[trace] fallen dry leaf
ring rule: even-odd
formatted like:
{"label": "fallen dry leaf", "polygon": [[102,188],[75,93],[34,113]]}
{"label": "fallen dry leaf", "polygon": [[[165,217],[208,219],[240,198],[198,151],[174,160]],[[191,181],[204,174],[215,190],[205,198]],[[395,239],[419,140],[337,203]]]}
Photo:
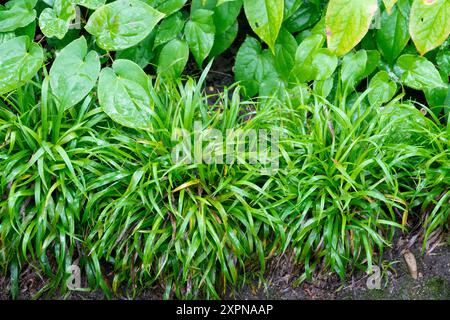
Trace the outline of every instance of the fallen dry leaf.
{"label": "fallen dry leaf", "polygon": [[409,250],[405,250],[403,255],[406,263],[408,267],[409,272],[413,279],[418,279],[418,272],[416,260],[414,256]]}

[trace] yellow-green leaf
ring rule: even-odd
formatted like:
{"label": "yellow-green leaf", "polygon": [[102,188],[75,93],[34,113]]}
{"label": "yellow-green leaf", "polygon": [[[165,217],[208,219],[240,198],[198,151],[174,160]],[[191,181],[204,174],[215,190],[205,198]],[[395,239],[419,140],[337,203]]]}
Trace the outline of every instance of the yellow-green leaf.
{"label": "yellow-green leaf", "polygon": [[441,45],[448,37],[450,33],[450,0],[414,0],[411,10],[410,23],[409,28],[411,36],[420,54],[423,55],[428,52]]}
{"label": "yellow-green leaf", "polygon": [[329,49],[336,53],[339,56],[345,55],[361,41],[368,31],[374,16],[378,9],[377,0],[331,0],[328,6],[326,16],[326,30]]}
{"label": "yellow-green leaf", "polygon": [[244,0],[244,10],[248,20],[252,29],[271,49],[274,53],[275,45],[283,20],[284,12],[284,0]]}

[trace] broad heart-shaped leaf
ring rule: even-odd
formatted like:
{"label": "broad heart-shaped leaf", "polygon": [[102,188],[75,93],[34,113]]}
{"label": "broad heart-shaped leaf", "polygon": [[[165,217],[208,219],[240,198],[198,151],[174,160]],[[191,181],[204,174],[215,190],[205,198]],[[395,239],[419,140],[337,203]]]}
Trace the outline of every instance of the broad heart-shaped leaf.
{"label": "broad heart-shaped leaf", "polygon": [[155,55],[155,51],[153,50],[156,33],[156,29],[154,29],[145,39],[134,46],[129,48],[122,51],[117,51],[115,57],[117,59],[125,59],[133,61],[137,64],[142,68],[144,68],[151,62]]}
{"label": "broad heart-shaped leaf", "polygon": [[277,79],[278,77],[274,64],[273,57],[270,51],[262,49],[259,41],[251,37],[247,37],[237,53],[235,67],[235,76],[236,80],[241,82],[241,84],[245,89],[245,94],[250,97],[254,96],[258,93],[262,83],[271,79]]}
{"label": "broad heart-shaped leaf", "polygon": [[177,12],[164,19],[161,23],[157,28],[156,39],[155,37],[154,46],[155,48],[172,40],[176,38],[182,31],[185,25],[185,18],[181,12]]}
{"label": "broad heart-shaped leaf", "polygon": [[406,46],[410,38],[408,24],[409,26],[410,0],[400,0],[397,5],[393,9],[390,14],[383,12],[381,18],[381,29],[377,30],[376,35],[376,41],[380,52],[387,61],[392,65]]}
{"label": "broad heart-shaped leaf", "polygon": [[334,77],[329,77],[328,79],[319,81],[315,81],[313,89],[315,94],[320,96],[324,98],[327,98],[331,92],[333,88],[334,82]]}
{"label": "broad heart-shaped leaf", "polygon": [[222,4],[216,4],[215,8],[213,9],[214,13],[213,17],[216,29],[216,33],[219,34],[225,33],[228,30],[236,23],[237,19],[242,7],[242,0],[235,0],[233,1],[226,2]]}
{"label": "broad heart-shaped leaf", "polygon": [[416,55],[406,54],[399,57],[396,66],[396,72],[400,77],[403,84],[417,90],[423,90],[437,88],[446,86],[434,64],[425,58]]}
{"label": "broad heart-shaped leaf", "polygon": [[191,11],[192,13],[199,9],[210,10],[214,12],[213,17],[215,28],[215,41],[210,53],[211,56],[216,56],[218,55],[230,47],[237,35],[239,26],[237,20],[237,19],[242,7],[242,0],[193,0],[191,4]]}
{"label": "broad heart-shaped leaf", "polygon": [[185,37],[188,44],[198,65],[201,66],[204,60],[209,54],[212,48],[214,43],[215,27],[213,17],[214,12],[209,10],[202,9],[198,9],[193,12],[190,20],[186,23],[185,30]]}
{"label": "broad heart-shaped leaf", "polygon": [[75,40],[65,47],[57,56],[50,70],[50,83],[53,94],[57,97],[59,101],[66,109],[71,107],[84,99],[84,98],[93,88],[97,80],[101,67],[98,54],[94,51],[87,52],[87,44],[84,37],[80,37],[79,39]]}
{"label": "broad heart-shaped leaf", "polygon": [[[326,48],[320,48],[311,55],[311,60],[308,61],[309,65],[306,69],[303,65],[303,70],[294,68],[294,70],[297,70],[301,72],[301,77],[297,78],[302,82],[308,82],[312,80],[319,81],[323,81],[331,77],[336,69],[338,64],[338,59],[335,54]],[[296,61],[296,68],[298,65]]]}
{"label": "broad heart-shaped leaf", "polygon": [[366,51],[367,58],[366,67],[362,76],[357,80],[361,80],[370,76],[377,68],[380,62],[381,57],[380,53],[376,50],[366,50]]}
{"label": "broad heart-shaped leaf", "polygon": [[310,2],[303,2],[298,10],[293,13],[282,25],[287,28],[291,33],[296,33],[306,29],[310,27],[319,21],[321,17],[321,12],[316,5]]}
{"label": "broad heart-shaped leaf", "polygon": [[275,44],[283,21],[284,9],[284,0],[244,0],[244,9],[246,16],[253,31],[266,43],[273,52],[275,51]]}
{"label": "broad heart-shaped leaf", "polygon": [[219,33],[221,34],[216,34],[215,37],[213,48],[211,49],[210,56],[211,56],[215,57],[219,55],[229,48],[233,43],[237,36],[239,29],[239,25],[237,21],[235,21],[235,23],[229,28],[224,32]]}
{"label": "broad heart-shaped leaf", "polygon": [[322,47],[325,41],[324,36],[318,34],[312,35],[306,38],[301,42],[296,51],[295,57],[295,61],[294,66],[290,74],[290,78],[294,81],[301,82],[306,82],[314,80],[317,71],[315,66],[313,66],[313,62],[315,55]]}
{"label": "broad heart-shaped leaf", "polygon": [[61,39],[64,37],[68,30],[70,21],[66,21],[59,19],[55,11],[50,8],[45,8],[41,13],[39,17],[39,26],[44,35],[49,38],[54,37]]}
{"label": "broad heart-shaped leaf", "polygon": [[184,69],[188,61],[189,55],[189,48],[186,42],[182,40],[177,39],[173,39],[164,46],[161,51],[159,56],[158,63],[157,73],[163,77],[175,79],[180,76]]}
{"label": "broad heart-shaped leaf", "polygon": [[392,10],[392,9],[395,5],[398,0],[383,0],[383,2],[386,8],[387,13],[390,14]]}
{"label": "broad heart-shaped leaf", "polygon": [[423,55],[442,44],[448,37],[450,33],[450,0],[414,0],[411,10],[410,24],[409,28],[412,39],[419,53]]}
{"label": "broad heart-shaped leaf", "polygon": [[106,0],[71,0],[72,2],[72,3],[91,9],[96,9],[101,6],[105,4]]}
{"label": "broad heart-shaped leaf", "polygon": [[450,46],[444,46],[438,53],[436,58],[437,64],[441,73],[449,78],[450,74]]}
{"label": "broad heart-shaped leaf", "polygon": [[338,63],[338,59],[336,55],[326,48],[320,48],[314,55],[312,62],[312,67],[314,71],[313,80],[320,81],[326,80],[332,76],[337,67]]}
{"label": "broad heart-shaped leaf", "polygon": [[345,55],[361,41],[368,31],[374,16],[378,9],[377,0],[330,0],[327,10],[326,17],[326,30],[328,42],[328,47],[339,56]]}
{"label": "broad heart-shaped leaf", "polygon": [[22,28],[16,29],[14,32],[15,36],[19,37],[20,36],[26,35],[27,36],[31,39],[35,39],[37,26],[37,20],[34,20],[33,22]]}
{"label": "broad heart-shaped leaf", "polygon": [[128,60],[119,60],[114,61],[112,68],[104,68],[100,74],[98,88],[98,96],[100,105],[104,112],[114,121],[126,127],[144,129],[149,129],[152,123],[151,119],[153,114],[149,90],[149,82],[150,80],[143,70],[136,64]]}
{"label": "broad heart-shaped leaf", "polygon": [[290,32],[283,28],[280,31],[275,47],[275,65],[279,74],[284,80],[288,80],[290,74],[294,65],[295,61],[295,56],[297,49],[297,43],[294,37]]}
{"label": "broad heart-shaped leaf", "polygon": [[7,32],[5,33],[0,33],[0,44],[1,44],[16,37],[15,33],[13,32]]}
{"label": "broad heart-shaped leaf", "polygon": [[31,42],[28,36],[21,36],[12,39],[0,44],[0,95],[11,91],[23,85],[33,77],[43,65],[44,56],[43,49],[38,44]]}
{"label": "broad heart-shaped leaf", "polygon": [[71,21],[75,18],[76,14],[75,8],[70,0],[55,0],[53,8],[48,8],[44,9],[39,17],[39,26],[44,35],[50,38],[55,37],[59,39],[62,39],[68,31]]}
{"label": "broad heart-shaped leaf", "polygon": [[187,0],[145,0],[143,1],[147,3],[151,6],[161,12],[167,15],[169,15],[179,10],[186,4]]}
{"label": "broad heart-shaped leaf", "polygon": [[286,20],[290,18],[300,7],[304,2],[303,0],[284,0],[284,15],[283,19]]}
{"label": "broad heart-shaped leaf", "polygon": [[389,74],[385,71],[379,71],[371,80],[369,86],[369,90],[368,97],[369,101],[372,106],[380,106],[385,103],[391,100],[394,96],[397,90],[397,86],[395,82],[390,79]]}
{"label": "broad heart-shaped leaf", "polygon": [[216,33],[219,34],[224,32],[235,23],[240,12],[242,7],[242,0],[229,0],[225,1],[217,0],[192,0],[191,5],[191,13],[199,9],[202,9],[214,11],[214,16],[213,16],[216,28]]}
{"label": "broad heart-shaped leaf", "polygon": [[347,55],[343,58],[341,70],[341,79],[342,85],[345,90],[353,88],[357,85],[366,72],[367,67],[368,57],[366,50],[360,50],[355,53],[351,53]]}
{"label": "broad heart-shaped leaf", "polygon": [[9,32],[19,28],[24,27],[31,23],[35,20],[36,16],[36,11],[33,9],[37,2],[37,0],[12,0],[8,2],[4,7],[0,5],[0,32]]}
{"label": "broad heart-shaped leaf", "polygon": [[429,89],[425,89],[424,91],[427,102],[433,111],[436,111],[436,116],[439,117],[439,114],[442,109],[443,108],[438,108],[445,105],[445,101],[447,97],[450,86],[449,88],[445,87],[439,87],[437,88]]}
{"label": "broad heart-shaped leaf", "polygon": [[140,0],[118,0],[100,7],[90,16],[85,28],[90,34],[94,35],[98,46],[107,51],[114,51],[126,49],[135,45],[144,39],[164,16],[164,14],[154,9]]}

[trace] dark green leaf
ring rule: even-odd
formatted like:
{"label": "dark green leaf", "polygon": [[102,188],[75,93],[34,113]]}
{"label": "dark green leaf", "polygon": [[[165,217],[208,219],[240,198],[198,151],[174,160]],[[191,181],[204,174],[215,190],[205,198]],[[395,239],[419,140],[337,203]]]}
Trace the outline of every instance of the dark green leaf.
{"label": "dark green leaf", "polygon": [[209,54],[212,48],[214,43],[215,27],[213,17],[214,12],[209,10],[199,9],[193,12],[190,20],[186,23],[185,30],[185,37],[188,44],[193,54],[195,59],[199,66],[201,66],[204,60]]}

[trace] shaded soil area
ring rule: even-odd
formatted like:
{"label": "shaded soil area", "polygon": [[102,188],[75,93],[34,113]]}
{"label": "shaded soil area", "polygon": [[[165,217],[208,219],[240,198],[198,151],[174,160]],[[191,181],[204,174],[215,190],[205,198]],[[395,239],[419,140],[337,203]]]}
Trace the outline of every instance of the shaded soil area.
{"label": "shaded soil area", "polygon": [[[312,280],[303,282],[301,285],[295,286],[296,277],[288,258],[283,265],[285,269],[278,267],[278,271],[268,276],[268,282],[263,285],[246,286],[236,297],[240,299],[264,299],[341,300],[450,300],[450,235],[441,235],[438,240],[428,246],[423,254],[421,239],[398,239],[395,244],[384,256],[381,260],[380,276],[357,271],[345,282],[340,281],[336,275],[319,273],[315,274]],[[417,279],[413,278],[404,257],[406,249],[415,257],[417,268]],[[380,278],[380,285],[373,288],[373,278]]]}
{"label": "shaded soil area", "polygon": [[[275,258],[269,263],[265,281],[249,280],[246,285],[238,290],[231,290],[222,298],[227,299],[258,300],[263,299],[304,300],[382,300],[399,299],[404,300],[427,299],[450,300],[450,234],[440,234],[422,253],[421,240],[413,237],[408,239],[397,239],[394,246],[380,260],[380,275],[369,275],[358,270],[344,283],[335,274],[318,272],[311,279],[296,286],[296,281],[302,270],[294,264],[292,257],[287,255]],[[46,281],[30,268],[21,273],[19,299],[33,299],[39,291],[46,285]],[[73,291],[64,296],[57,293],[50,296],[41,296],[41,298],[86,300],[95,299],[107,299],[101,291],[89,292],[81,292]],[[143,290],[133,299],[145,300],[162,298],[163,289],[159,287]],[[415,257],[417,266],[417,279],[413,278],[403,256],[406,249]],[[10,299],[9,278],[0,276],[0,299]],[[379,287],[372,289],[368,288],[374,278],[380,279]],[[132,299],[131,295],[124,294],[113,298],[118,299]]]}

